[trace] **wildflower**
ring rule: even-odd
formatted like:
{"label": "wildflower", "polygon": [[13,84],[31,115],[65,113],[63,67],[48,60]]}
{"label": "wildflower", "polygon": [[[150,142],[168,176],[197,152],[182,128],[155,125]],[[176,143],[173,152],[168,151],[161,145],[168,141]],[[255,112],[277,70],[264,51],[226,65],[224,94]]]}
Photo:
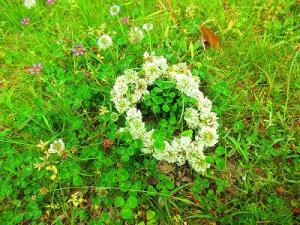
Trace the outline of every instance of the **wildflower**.
{"label": "wildflower", "polygon": [[49,5],[51,5],[55,3],[55,0],[48,0],[45,2]]}
{"label": "wildflower", "polygon": [[190,165],[196,172],[204,174],[206,171],[210,166],[207,162],[206,164],[205,158],[206,158],[204,154],[202,153],[204,152],[198,152],[196,156],[195,154],[195,158],[194,156],[189,162]]}
{"label": "wildflower", "polygon": [[62,150],[59,152],[59,156],[64,159],[68,157],[68,151],[64,150]]}
{"label": "wildflower", "polygon": [[153,28],[153,23],[146,23],[144,24],[143,24],[142,28],[147,32],[151,31]]}
{"label": "wildflower", "polygon": [[50,190],[45,187],[41,187],[43,188],[39,188],[41,189],[39,190],[41,194],[47,194],[49,191]]}
{"label": "wildflower", "polygon": [[64,150],[65,146],[63,141],[61,140],[63,139],[58,139],[60,140],[55,141],[51,144],[49,150],[48,148],[48,152],[53,154],[55,153],[59,153]]}
{"label": "wildflower", "polygon": [[102,145],[105,151],[106,150],[111,148],[111,146],[115,143],[113,141],[107,138],[105,138]]}
{"label": "wildflower", "polygon": [[106,108],[108,107],[102,106],[101,107],[99,110],[99,115],[104,115],[108,113],[110,111]]}
{"label": "wildflower", "polygon": [[30,74],[40,74],[40,73],[42,69],[42,64],[40,63],[38,64],[33,64],[32,67],[28,70]]}
{"label": "wildflower", "polygon": [[37,147],[41,149],[42,150],[44,150],[46,146],[47,146],[49,142],[48,141],[44,142],[41,140],[39,140],[39,144],[38,142]]}
{"label": "wildflower", "polygon": [[82,44],[79,44],[75,46],[72,50],[73,54],[76,56],[81,56],[85,54],[86,50],[83,46]]}
{"label": "wildflower", "polygon": [[120,6],[118,5],[113,5],[110,9],[109,11],[112,16],[114,16],[118,14],[119,14],[120,10]]}
{"label": "wildflower", "polygon": [[118,121],[119,117],[117,113],[113,112],[111,114],[111,120],[115,122]]}
{"label": "wildflower", "polygon": [[126,24],[126,25],[129,24],[129,17],[124,17],[121,19],[121,23]]}
{"label": "wildflower", "polygon": [[129,109],[126,114],[126,120],[129,121],[137,119],[141,119],[142,117],[141,111],[137,109],[134,107],[133,107]]}
{"label": "wildflower", "polygon": [[51,203],[51,204],[46,206],[47,208],[54,209],[58,209],[60,207],[59,204]]}
{"label": "wildflower", "polygon": [[70,202],[72,203],[74,207],[76,207],[81,204],[84,200],[80,195],[79,197],[80,193],[79,192],[75,192],[75,193],[71,195],[71,197],[68,201],[67,203],[71,203]]}
{"label": "wildflower", "polygon": [[105,35],[100,36],[98,40],[98,44],[100,49],[106,49],[110,47],[110,45],[111,47],[113,43],[111,37],[107,34],[103,34]]}
{"label": "wildflower", "polygon": [[130,106],[130,102],[125,98],[119,98],[121,99],[115,98],[112,99],[115,104],[116,108],[118,112],[123,113],[128,110]]}
{"label": "wildflower", "polygon": [[187,17],[190,18],[194,17],[196,7],[194,7],[196,6],[192,4],[188,6],[187,5],[185,12]]}
{"label": "wildflower", "polygon": [[196,128],[198,127],[200,122],[199,120],[199,116],[198,111],[193,108],[187,108],[185,112],[184,118],[187,124],[190,128]]}
{"label": "wildflower", "polygon": [[36,0],[24,0],[24,3],[25,7],[29,9],[33,8],[36,4]]}
{"label": "wildflower", "polygon": [[55,180],[57,176],[58,171],[56,167],[57,166],[51,165],[47,166],[46,169],[47,171],[51,171],[53,173],[50,177],[51,180]]}
{"label": "wildflower", "polygon": [[35,165],[34,163],[34,168],[38,170],[39,172],[40,170],[45,164],[43,163],[36,163]]}
{"label": "wildflower", "polygon": [[28,18],[24,18],[23,20],[22,18],[21,24],[25,26],[28,26],[30,22],[30,19]]}
{"label": "wildflower", "polygon": [[128,69],[124,71],[124,78],[129,82],[136,82],[139,78],[138,74],[135,70],[131,69]]}
{"label": "wildflower", "polygon": [[216,131],[216,129],[209,127],[203,126],[199,133],[199,135],[200,139],[205,146],[211,147],[215,145],[218,141],[218,135]]}
{"label": "wildflower", "polygon": [[142,121],[142,119],[136,119],[131,121],[130,120],[128,127],[129,125],[129,131],[135,141],[136,140],[142,138],[143,138],[145,131],[145,125]]}
{"label": "wildflower", "polygon": [[144,37],[144,32],[138,27],[133,27],[129,32],[129,38],[131,43],[135,44],[141,41]]}
{"label": "wildflower", "polygon": [[154,141],[152,137],[154,130],[154,129],[149,132],[146,132],[143,139],[143,143],[144,145],[142,149],[141,150],[144,154],[148,154],[153,153],[153,151]]}
{"label": "wildflower", "polygon": [[217,121],[218,118],[216,113],[212,112],[209,113],[201,115],[201,122],[206,126],[213,127],[211,128],[217,129],[219,125]]}

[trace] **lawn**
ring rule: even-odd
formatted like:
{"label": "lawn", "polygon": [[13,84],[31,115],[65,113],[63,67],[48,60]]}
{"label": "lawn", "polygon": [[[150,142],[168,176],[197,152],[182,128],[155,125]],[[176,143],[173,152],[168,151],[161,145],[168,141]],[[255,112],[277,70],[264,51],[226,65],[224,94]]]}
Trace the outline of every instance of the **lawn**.
{"label": "lawn", "polygon": [[299,41],[300,1],[291,0],[115,0],[28,0],[0,0],[0,224],[91,224],[183,225],[210,224],[300,224],[299,178],[300,172],[299,144],[300,112],[300,86]]}

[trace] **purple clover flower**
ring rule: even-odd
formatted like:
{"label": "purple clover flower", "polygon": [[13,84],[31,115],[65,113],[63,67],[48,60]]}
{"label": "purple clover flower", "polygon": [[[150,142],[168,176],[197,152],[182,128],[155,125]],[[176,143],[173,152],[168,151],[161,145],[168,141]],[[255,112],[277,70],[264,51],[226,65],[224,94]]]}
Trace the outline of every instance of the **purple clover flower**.
{"label": "purple clover flower", "polygon": [[27,26],[28,26],[30,22],[29,18],[23,18],[21,22],[22,25]]}
{"label": "purple clover flower", "polygon": [[129,17],[123,17],[121,20],[122,23],[124,24],[128,24],[129,22]]}
{"label": "purple clover flower", "polygon": [[30,74],[33,74],[31,75],[36,74],[40,74],[40,73],[42,69],[42,64],[40,63],[36,64],[33,64],[31,68],[28,70]]}
{"label": "purple clover flower", "polygon": [[45,2],[49,5],[51,5],[55,3],[55,0],[48,0]]}
{"label": "purple clover flower", "polygon": [[73,54],[76,56],[81,56],[85,54],[86,50],[83,46],[82,44],[79,44],[75,46],[72,50]]}

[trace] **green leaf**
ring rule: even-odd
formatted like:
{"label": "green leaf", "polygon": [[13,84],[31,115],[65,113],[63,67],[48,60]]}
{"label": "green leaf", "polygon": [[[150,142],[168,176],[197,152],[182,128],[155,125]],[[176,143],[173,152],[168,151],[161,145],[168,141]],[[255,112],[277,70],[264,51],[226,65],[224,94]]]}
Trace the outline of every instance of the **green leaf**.
{"label": "green leaf", "polygon": [[161,110],[159,106],[160,105],[153,105],[152,109],[154,113],[159,113]]}
{"label": "green leaf", "polygon": [[75,175],[74,177],[73,175],[73,184],[76,186],[82,186],[83,184],[83,180],[79,175]]}
{"label": "green leaf", "polygon": [[216,158],[216,166],[218,170],[224,170],[225,168],[225,160],[220,158]]}
{"label": "green leaf", "polygon": [[185,130],[187,131],[183,131],[181,134],[181,136],[191,137],[192,139],[193,134],[193,130]]}
{"label": "green leaf", "polygon": [[125,205],[125,201],[123,197],[119,196],[117,198],[116,196],[115,203],[116,208],[117,207],[121,207]]}
{"label": "green leaf", "polygon": [[226,149],[224,147],[220,146],[216,148],[215,152],[217,156],[220,156],[226,154]]}
{"label": "green leaf", "polygon": [[162,107],[163,111],[168,112],[170,111],[170,107],[166,104],[165,103]]}
{"label": "green leaf", "polygon": [[133,209],[131,208],[136,208],[138,204],[138,201],[136,197],[135,196],[131,196],[127,199],[126,206],[126,207],[130,208]]}
{"label": "green leaf", "polygon": [[151,220],[153,220],[154,219],[156,214],[155,215],[155,211],[149,210],[146,212],[146,217],[148,221]]}
{"label": "green leaf", "polygon": [[126,207],[122,209],[121,212],[121,217],[124,219],[131,219],[133,216],[132,210],[129,208]]}

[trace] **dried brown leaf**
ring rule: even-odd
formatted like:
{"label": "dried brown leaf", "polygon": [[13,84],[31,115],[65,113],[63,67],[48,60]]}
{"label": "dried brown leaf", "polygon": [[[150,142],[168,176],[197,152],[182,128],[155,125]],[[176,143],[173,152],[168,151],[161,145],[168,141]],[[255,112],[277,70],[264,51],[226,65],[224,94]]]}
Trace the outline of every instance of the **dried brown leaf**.
{"label": "dried brown leaf", "polygon": [[217,49],[220,49],[221,48],[221,44],[219,39],[216,35],[212,30],[212,29],[209,28],[202,25],[198,27],[200,28],[199,29],[203,34],[205,41],[206,41],[212,46]]}
{"label": "dried brown leaf", "polygon": [[170,172],[174,171],[175,167],[175,165],[171,164],[166,161],[160,161],[158,165],[157,164],[157,169],[161,172],[165,174],[169,174]]}

